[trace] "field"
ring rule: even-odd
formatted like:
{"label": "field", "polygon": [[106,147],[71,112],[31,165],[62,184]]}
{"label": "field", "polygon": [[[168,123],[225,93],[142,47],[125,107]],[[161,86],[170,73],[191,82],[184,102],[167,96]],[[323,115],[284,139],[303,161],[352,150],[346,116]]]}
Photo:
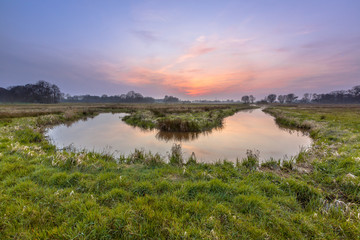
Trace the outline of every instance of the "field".
{"label": "field", "polygon": [[0,105],[0,239],[295,239],[360,239],[360,105],[341,106],[321,105],[293,105],[289,106],[273,105],[264,110],[273,115],[281,126],[302,128],[309,131],[315,142],[310,150],[301,152],[296,158],[283,162],[271,160],[260,165],[256,155],[249,151],[247,158],[234,164],[227,162],[212,164],[196,163],[196,159],[183,159],[180,148],[175,144],[168,159],[164,159],[155,153],[145,153],[135,149],[132,155],[115,158],[110,155],[88,152],[68,152],[56,150],[43,136],[43,130],[47,126],[93,116],[101,112],[127,112],[135,114],[140,110],[163,115],[176,114],[180,120],[182,115],[195,118],[201,112],[241,110],[250,107],[241,105],[151,104],[106,104],[86,105],[61,104],[57,105]]}

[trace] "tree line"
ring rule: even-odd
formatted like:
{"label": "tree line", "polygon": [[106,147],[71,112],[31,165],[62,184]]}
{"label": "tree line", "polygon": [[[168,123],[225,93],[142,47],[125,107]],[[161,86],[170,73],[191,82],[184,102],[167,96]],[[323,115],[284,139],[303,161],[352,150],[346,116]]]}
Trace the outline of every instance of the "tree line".
{"label": "tree line", "polygon": [[[126,94],[110,96],[106,95],[99,96],[91,95],[84,95],[72,96],[68,94],[64,95],[56,85],[45,81],[38,81],[37,83],[7,87],[7,89],[0,87],[0,102],[13,102],[36,103],[51,103],[68,102],[91,103],[152,103],[156,102],[175,103],[181,101],[176,97],[167,95],[162,99],[155,99],[151,97],[145,97],[141,94],[134,91],[130,91]],[[348,90],[333,91],[329,93],[322,94],[310,93],[305,93],[301,99],[293,93],[282,95],[277,95],[273,93],[266,96],[262,99],[255,102],[256,98],[252,95],[246,95],[241,97],[241,102],[248,104],[253,103],[279,103],[283,104],[300,103],[320,103],[333,104],[360,103],[360,84]]]}
{"label": "tree line", "polygon": [[310,93],[305,93],[301,99],[293,93],[282,95],[270,94],[264,97],[264,99],[255,102],[255,98],[251,95],[242,96],[241,101],[248,104],[251,103],[279,103],[283,104],[288,103],[286,104],[295,103],[312,103],[335,104],[343,104],[356,103],[360,103],[360,84],[348,90],[333,91],[329,93],[322,94]]}
{"label": "tree line", "polygon": [[78,95],[72,96],[68,94],[63,97],[62,102],[68,102],[89,103],[151,103],[155,102],[155,99],[151,97],[145,97],[141,94],[133,91],[129,91],[127,94],[123,94],[119,95],[109,96],[105,94],[101,96],[91,95]]}
{"label": "tree line", "polygon": [[53,103],[66,102],[89,103],[151,103],[156,102],[175,103],[181,101],[176,97],[166,95],[163,99],[155,99],[151,97],[145,97],[141,94],[134,91],[130,91],[126,94],[117,95],[113,96],[104,95],[100,96],[90,95],[84,95],[72,96],[68,94],[63,94],[58,86],[45,81],[39,81],[34,84],[30,84],[14,86],[9,87],[5,89],[0,87],[0,102],[7,103],[46,103],[48,104]]}
{"label": "tree line", "polygon": [[134,91],[130,91],[126,94],[117,95],[111,96],[105,95],[105,94],[101,96],[89,95],[84,95],[72,96],[68,94],[63,97],[62,102],[68,102],[89,103],[152,103],[156,102],[175,103],[181,101],[177,98],[172,96],[165,95],[164,99],[155,99],[151,97],[145,97],[141,94]]}
{"label": "tree line", "polygon": [[39,81],[34,84],[30,84],[15,86],[8,87],[7,89],[3,88],[0,88],[0,102],[13,102],[36,103],[56,103],[60,102],[62,94],[58,86],[54,84],[49,83],[45,81]]}

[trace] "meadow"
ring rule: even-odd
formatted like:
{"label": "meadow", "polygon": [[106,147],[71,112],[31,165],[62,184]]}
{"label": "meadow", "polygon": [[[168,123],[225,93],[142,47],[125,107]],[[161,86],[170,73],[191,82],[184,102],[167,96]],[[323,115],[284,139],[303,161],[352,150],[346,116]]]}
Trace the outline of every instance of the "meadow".
{"label": "meadow", "polygon": [[[63,104],[48,105],[25,104],[21,105],[0,105],[0,239],[360,239],[360,105],[270,105],[264,111],[274,116],[280,126],[301,128],[309,132],[314,141],[312,148],[287,161],[272,159],[260,165],[256,152],[248,151],[247,158],[240,160],[235,164],[225,161],[214,164],[196,163],[196,157],[183,158],[180,145],[174,145],[168,157],[164,158],[157,154],[134,149],[132,154],[116,158],[108,154],[70,150],[57,150],[43,135],[45,127],[61,123],[68,123],[104,112],[129,112],[133,117],[144,111],[151,117],[182,120],[188,122],[198,119],[213,117],[220,119],[249,106],[234,104],[205,105],[201,104]],[[152,127],[159,127],[158,122]],[[203,129],[200,124],[199,131]]]}

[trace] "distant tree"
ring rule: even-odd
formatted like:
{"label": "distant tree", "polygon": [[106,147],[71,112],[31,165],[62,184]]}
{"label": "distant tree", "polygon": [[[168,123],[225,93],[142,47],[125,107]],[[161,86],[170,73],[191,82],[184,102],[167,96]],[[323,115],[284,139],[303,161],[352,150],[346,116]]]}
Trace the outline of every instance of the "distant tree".
{"label": "distant tree", "polygon": [[267,101],[271,103],[275,102],[277,95],[275,94],[271,94],[267,96]]}
{"label": "distant tree", "polygon": [[349,92],[355,97],[360,97],[360,85],[356,86],[354,86]]}
{"label": "distant tree", "polygon": [[268,102],[266,98],[265,96],[265,98],[256,102],[258,104],[268,104]]}
{"label": "distant tree", "polygon": [[9,90],[0,87],[0,102],[8,102],[10,101],[11,97]]}
{"label": "distant tree", "polygon": [[256,99],[253,95],[250,95],[249,98],[250,103],[254,103]]}
{"label": "distant tree", "polygon": [[164,98],[164,102],[168,103],[172,103],[179,102],[179,99],[177,97],[169,96],[166,95]]}
{"label": "distant tree", "polygon": [[287,94],[285,99],[286,103],[292,103],[298,98],[295,94],[291,93],[289,94]]}
{"label": "distant tree", "polygon": [[286,97],[286,95],[280,95],[277,97],[278,101],[282,104],[285,103]]}
{"label": "distant tree", "polygon": [[130,91],[126,94],[125,94],[110,96],[103,94],[102,96],[82,95],[78,96],[74,96],[66,95],[66,97],[62,99],[65,102],[77,102],[98,103],[102,102],[109,103],[151,103],[155,101],[155,99],[151,97],[143,97],[143,95],[134,91]]}
{"label": "distant tree", "polygon": [[57,85],[53,84],[52,86],[51,84],[52,99],[52,103],[58,103],[60,102],[62,97],[63,97],[63,93],[61,92],[59,87]]}
{"label": "distant tree", "polygon": [[56,103],[60,102],[62,94],[58,86],[49,83],[45,81],[39,81],[35,84],[27,84],[23,87],[22,85],[10,87],[8,88],[7,93],[6,101],[11,102],[18,102],[41,103]]}
{"label": "distant tree", "polygon": [[141,99],[144,97],[139,93],[137,93],[133,91],[129,91],[126,95],[126,99]]}
{"label": "distant tree", "polygon": [[250,97],[247,95],[246,95],[242,97],[241,100],[243,103],[248,104],[250,101]]}
{"label": "distant tree", "polygon": [[312,98],[312,94],[310,93],[306,93],[303,95],[303,99],[302,97],[301,102],[306,103],[307,103],[311,102]]}

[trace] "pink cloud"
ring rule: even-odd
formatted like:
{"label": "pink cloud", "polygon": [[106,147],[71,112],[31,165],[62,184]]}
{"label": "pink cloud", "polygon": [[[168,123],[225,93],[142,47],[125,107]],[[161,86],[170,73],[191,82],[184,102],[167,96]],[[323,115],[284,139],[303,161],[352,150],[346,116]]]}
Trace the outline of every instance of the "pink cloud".
{"label": "pink cloud", "polygon": [[[154,56],[135,61],[128,62],[127,68],[109,64],[104,70],[113,82],[118,82],[146,89],[160,89],[159,91],[170,94],[193,97],[222,96],[227,97],[258,93],[266,94],[270,91],[276,93],[288,91],[303,91],[315,88],[325,84],[330,85],[330,76],[335,74],[355,72],[360,71],[358,65],[349,65],[349,63],[359,58],[353,54],[348,56],[343,54],[327,59],[323,56],[311,51],[304,52],[302,46],[295,48],[258,45],[250,38],[236,39],[230,38],[226,39],[210,38],[201,35],[181,54],[164,58]],[[233,55],[236,50],[237,55]]]}
{"label": "pink cloud", "polygon": [[181,63],[189,59],[197,57],[211,52],[217,50],[215,49],[217,48],[208,46],[206,45],[208,44],[200,42],[202,43],[198,43],[190,48],[187,53],[183,55],[178,58],[177,63]]}

